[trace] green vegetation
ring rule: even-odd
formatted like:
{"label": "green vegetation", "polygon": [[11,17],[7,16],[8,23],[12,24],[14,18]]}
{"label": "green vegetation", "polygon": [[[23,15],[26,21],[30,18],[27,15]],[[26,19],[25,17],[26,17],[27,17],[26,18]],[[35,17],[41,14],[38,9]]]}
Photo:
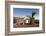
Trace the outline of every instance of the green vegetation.
{"label": "green vegetation", "polygon": [[32,12],[32,19],[36,13],[34,12]]}

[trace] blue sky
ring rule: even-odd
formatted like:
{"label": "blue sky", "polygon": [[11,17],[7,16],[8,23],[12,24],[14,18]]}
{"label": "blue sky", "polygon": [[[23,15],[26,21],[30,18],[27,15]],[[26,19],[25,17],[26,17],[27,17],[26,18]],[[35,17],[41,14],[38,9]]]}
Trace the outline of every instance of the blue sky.
{"label": "blue sky", "polygon": [[29,8],[13,8],[13,16],[32,16],[32,12],[36,12],[36,18],[39,17],[39,9],[35,9]]}

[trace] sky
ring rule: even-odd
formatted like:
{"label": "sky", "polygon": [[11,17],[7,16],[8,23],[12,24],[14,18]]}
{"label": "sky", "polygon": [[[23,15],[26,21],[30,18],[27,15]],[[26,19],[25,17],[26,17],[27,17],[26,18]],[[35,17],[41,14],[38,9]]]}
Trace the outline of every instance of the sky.
{"label": "sky", "polygon": [[36,13],[35,16],[36,19],[39,19],[39,9],[35,9],[29,8],[13,8],[13,14],[14,18],[16,16],[20,17],[18,16],[32,16],[32,12],[35,12]]}

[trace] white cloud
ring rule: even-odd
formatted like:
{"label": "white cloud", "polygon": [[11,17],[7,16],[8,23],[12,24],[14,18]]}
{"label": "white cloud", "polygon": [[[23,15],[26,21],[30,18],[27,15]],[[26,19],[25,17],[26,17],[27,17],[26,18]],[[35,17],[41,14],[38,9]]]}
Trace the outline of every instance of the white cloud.
{"label": "white cloud", "polygon": [[39,20],[39,15],[35,15],[34,18],[38,20]]}

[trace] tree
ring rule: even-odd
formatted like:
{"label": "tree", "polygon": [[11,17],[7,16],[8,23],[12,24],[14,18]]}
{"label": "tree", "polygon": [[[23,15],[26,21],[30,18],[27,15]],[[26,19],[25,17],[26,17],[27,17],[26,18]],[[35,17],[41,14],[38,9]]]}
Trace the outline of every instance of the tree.
{"label": "tree", "polygon": [[37,13],[33,12],[32,13],[32,18],[31,23],[33,28],[35,26],[34,19],[34,15]]}
{"label": "tree", "polygon": [[32,18],[34,18],[34,15],[37,13],[33,12],[32,12]]}

